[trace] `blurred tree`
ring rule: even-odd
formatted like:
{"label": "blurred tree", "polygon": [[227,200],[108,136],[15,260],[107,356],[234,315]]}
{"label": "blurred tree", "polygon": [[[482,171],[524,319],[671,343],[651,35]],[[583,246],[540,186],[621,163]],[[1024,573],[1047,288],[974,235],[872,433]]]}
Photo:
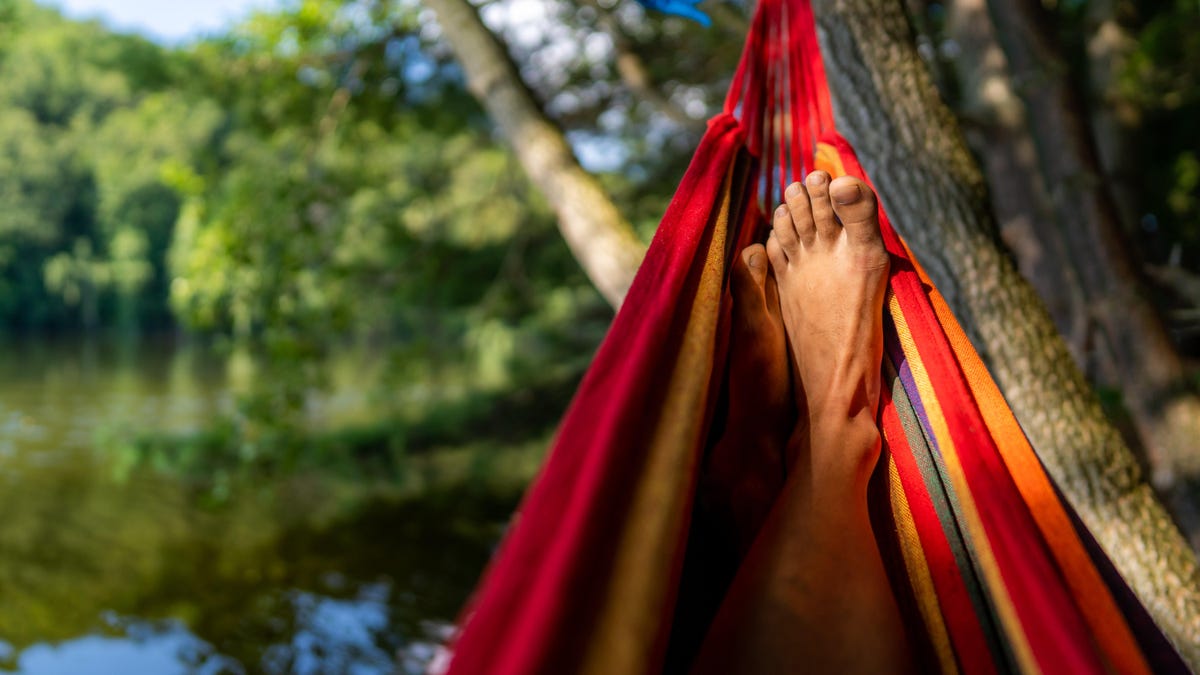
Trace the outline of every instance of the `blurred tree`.
{"label": "blurred tree", "polygon": [[159,164],[169,156],[183,162],[206,138],[205,119],[188,105],[161,91],[176,78],[177,58],[143,39],[113,34],[96,23],[70,22],[51,10],[23,0],[6,2],[0,24],[8,36],[0,53],[0,141],[7,149],[0,157],[0,213],[0,315],[9,329],[58,329],[120,325],[125,331],[166,323],[164,256],[178,208],[178,198],[158,179]]}
{"label": "blurred tree", "polygon": [[561,129],[545,115],[519,75],[505,48],[483,25],[469,4],[460,0],[425,0],[438,13],[439,23],[467,74],[468,86],[496,121],[531,179],[555,209],[563,236],[593,283],[614,307],[619,307],[630,286],[645,250],[632,229],[595,178],[581,167]]}
{"label": "blurred tree", "polygon": [[183,96],[173,90],[148,93],[112,112],[88,134],[88,142],[80,147],[82,158],[90,168],[98,189],[95,211],[97,233],[120,273],[113,279],[111,323],[128,332],[140,326],[168,325],[174,321],[166,301],[170,278],[166,253],[172,242],[182,200],[180,192],[170,183],[173,170],[185,170],[215,140],[224,121],[223,113],[212,101]]}
{"label": "blurred tree", "polygon": [[182,50],[166,50],[136,38],[112,34],[95,23],[72,22],[30,2],[17,1],[5,27],[15,38],[4,45],[0,90],[0,205],[0,313],[7,330],[152,329],[176,324],[190,332],[234,338],[240,354],[260,354],[241,413],[248,448],[268,437],[302,443],[305,398],[320,382],[317,363],[333,346],[352,340],[391,345],[399,410],[419,399],[423,407],[482,389],[505,388],[548,373],[544,361],[567,363],[575,371],[599,338],[610,315],[555,234],[549,210],[529,189],[507,153],[492,141],[486,118],[463,88],[458,67],[430,49],[413,3],[296,2],[277,12],[257,14],[235,31]]}
{"label": "blurred tree", "polygon": [[43,268],[45,286],[50,292],[59,294],[67,306],[78,306],[80,310],[80,323],[87,331],[96,327],[98,315],[97,295],[109,285],[109,276],[107,266],[96,259],[89,238],[77,238],[71,252],[58,252],[45,261]]}
{"label": "blurred tree", "polygon": [[50,302],[43,289],[43,261],[56,251],[73,247],[77,238],[91,236],[88,204],[94,189],[89,176],[77,166],[71,152],[72,148],[53,132],[42,128],[32,114],[23,109],[0,109],[0,199],[5,205],[0,211],[0,264],[4,273],[0,278],[0,309],[7,325],[43,325],[62,320],[66,310],[61,302]]}
{"label": "blurred tree", "polygon": [[1071,79],[1046,10],[1035,1],[991,2],[989,6],[1015,77],[1023,85],[1017,89],[1024,102],[1042,176],[1050,188],[1054,212],[1053,227],[1059,231],[1065,246],[1055,265],[1073,268],[1084,306],[1075,308],[1081,316],[1084,361],[1080,364],[1099,386],[1121,392],[1123,405],[1130,415],[1146,455],[1153,483],[1165,494],[1196,548],[1200,543],[1200,398],[1187,380],[1182,359],[1150,299],[1122,224],[1113,188],[1104,180],[1104,172],[1089,127],[1089,117]]}
{"label": "blurred tree", "polygon": [[302,437],[305,393],[321,383],[312,364],[346,340],[386,342],[396,356],[393,400],[412,404],[407,392],[418,392],[422,407],[474,391],[510,388],[552,372],[546,362],[565,362],[575,369],[599,338],[609,315],[554,232],[550,213],[512,166],[510,156],[489,137],[485,116],[462,88],[458,68],[431,52],[420,34],[414,4],[307,2],[254,17],[230,35],[197,46],[191,91],[227,111],[220,135],[194,168],[172,167],[168,181],[184,199],[170,251],[171,305],[188,329],[228,334],[259,351],[259,387],[245,396],[243,428],[248,439],[267,432]]}
{"label": "blurred tree", "polygon": [[[1088,106],[1076,90],[1086,83],[1071,79],[1081,68],[1070,68],[1049,13],[1039,3],[957,0],[948,4],[944,32],[957,54],[948,64],[956,77],[950,94],[987,178],[1002,236],[1014,252],[1024,275],[1034,284],[1067,342],[1078,365],[1110,400],[1113,414],[1130,422],[1126,437],[1143,453],[1154,483],[1193,542],[1200,549],[1200,447],[1195,443],[1200,416],[1200,398],[1189,380],[1183,360],[1153,302],[1134,247],[1130,246],[1137,180],[1130,168],[1130,134],[1115,119],[1136,117],[1136,108],[1110,84],[1103,86],[1105,97]],[[1090,30],[1088,69],[1095,88],[1127,59],[1131,41],[1118,19],[1118,3],[1088,2],[1087,21],[1098,26]]]}
{"label": "blurred tree", "polygon": [[1137,158],[1140,222],[1135,234],[1163,302],[1170,311],[1175,337],[1184,344],[1193,358],[1200,354],[1200,231],[1200,126],[1194,123],[1200,116],[1200,7],[1190,2],[1151,1],[1139,3],[1135,46],[1115,85],[1120,99],[1139,111],[1142,133],[1137,136]]}

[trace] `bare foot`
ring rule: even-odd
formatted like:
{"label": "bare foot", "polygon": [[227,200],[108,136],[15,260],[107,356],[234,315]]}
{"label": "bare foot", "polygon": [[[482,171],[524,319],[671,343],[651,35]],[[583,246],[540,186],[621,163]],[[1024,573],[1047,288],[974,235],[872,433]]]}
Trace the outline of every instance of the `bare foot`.
{"label": "bare foot", "polygon": [[775,211],[774,229],[766,247],[778,284],[782,317],[797,373],[797,401],[806,401],[807,419],[796,428],[794,466],[729,590],[694,663],[693,673],[820,672],[854,674],[909,672],[913,666],[904,629],[871,528],[867,502],[867,482],[880,451],[880,433],[875,421],[882,354],[882,306],[889,260],[878,231],[876,198],[865,183],[850,177],[831,182],[827,173],[817,172],[786,190],[787,206]]}
{"label": "bare foot", "polygon": [[739,558],[745,553],[784,483],[783,455],[788,436],[795,422],[791,377],[785,335],[776,283],[770,273],[766,251],[762,245],[756,244],[743,250],[731,269],[731,288],[733,299],[729,375],[729,411],[723,435],[711,452],[704,471],[706,502],[725,538],[732,541]]}
{"label": "bare foot", "polygon": [[[847,420],[862,420],[865,433],[877,432],[875,417],[880,385],[880,366],[883,348],[882,310],[889,260],[880,235],[875,195],[863,181],[849,176],[830,181],[829,174],[818,170],[807,177],[805,186],[795,182],[784,191],[787,204],[777,208],[767,249],[779,286],[783,318],[809,420],[808,436],[823,434],[822,426],[843,426]],[[850,470],[855,483],[864,486],[878,456],[878,443],[872,443],[870,452],[854,458],[846,457],[841,447],[832,448],[833,457],[813,456],[814,472],[828,481],[830,471]]]}

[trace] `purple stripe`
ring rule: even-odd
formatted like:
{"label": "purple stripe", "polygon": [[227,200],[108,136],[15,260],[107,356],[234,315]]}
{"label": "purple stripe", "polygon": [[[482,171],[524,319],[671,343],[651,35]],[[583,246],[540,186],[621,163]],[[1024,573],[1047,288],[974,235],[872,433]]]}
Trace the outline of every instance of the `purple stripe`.
{"label": "purple stripe", "polygon": [[938,456],[942,457],[936,436],[934,434],[926,413],[918,388],[913,377],[911,368],[905,355],[892,318],[889,313],[885,313],[885,348],[895,367],[899,378],[932,449]]}

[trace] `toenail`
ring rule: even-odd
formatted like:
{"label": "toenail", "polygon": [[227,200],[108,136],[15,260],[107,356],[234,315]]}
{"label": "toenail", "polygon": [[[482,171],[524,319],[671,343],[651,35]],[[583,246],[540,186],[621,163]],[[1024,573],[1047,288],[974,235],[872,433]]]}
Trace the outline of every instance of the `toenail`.
{"label": "toenail", "polygon": [[756,270],[762,266],[762,256],[758,251],[751,253],[747,261],[747,266]]}
{"label": "toenail", "polygon": [[844,205],[848,205],[859,201],[863,195],[861,187],[857,184],[853,184],[850,189],[838,190],[839,194],[834,196],[835,200],[840,204]]}
{"label": "toenail", "polygon": [[806,182],[812,185],[821,185],[825,183],[826,177],[824,173],[817,171],[819,172],[814,172],[809,175]]}
{"label": "toenail", "polygon": [[787,215],[787,207],[781,204],[775,211],[775,217],[780,218]]}
{"label": "toenail", "polygon": [[786,188],[785,195],[788,197],[795,197],[800,195],[802,188],[801,184],[798,182],[794,182]]}

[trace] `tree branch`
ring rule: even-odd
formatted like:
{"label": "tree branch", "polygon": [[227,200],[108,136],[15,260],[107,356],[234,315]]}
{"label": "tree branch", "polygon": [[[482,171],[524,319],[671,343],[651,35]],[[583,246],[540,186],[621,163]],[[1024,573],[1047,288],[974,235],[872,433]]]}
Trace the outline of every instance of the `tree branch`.
{"label": "tree branch", "polygon": [[620,307],[646,249],[596,179],[580,166],[562,132],[545,114],[521,78],[505,46],[482,22],[467,0],[426,0],[426,5],[434,11],[444,36],[465,72],[469,89],[496,122],[532,182],[544,195],[557,215],[559,227],[568,245],[592,282],[611,305]]}
{"label": "tree branch", "polygon": [[634,48],[625,32],[612,15],[595,0],[582,0],[596,11],[596,26],[611,39],[614,49],[616,70],[622,81],[634,94],[649,103],[666,117],[682,127],[694,131],[702,131],[705,125],[703,121],[693,118],[661,92],[652,80],[643,61]]}

